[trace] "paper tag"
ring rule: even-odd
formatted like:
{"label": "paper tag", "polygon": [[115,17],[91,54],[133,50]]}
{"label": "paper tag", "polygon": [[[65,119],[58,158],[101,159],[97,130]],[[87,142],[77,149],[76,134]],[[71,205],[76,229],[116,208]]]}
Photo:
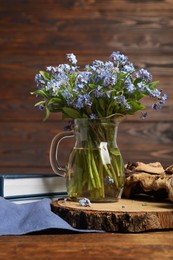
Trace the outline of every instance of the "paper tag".
{"label": "paper tag", "polygon": [[101,142],[100,145],[100,151],[101,157],[103,164],[110,164],[111,163],[110,158],[109,152],[107,148],[107,142]]}

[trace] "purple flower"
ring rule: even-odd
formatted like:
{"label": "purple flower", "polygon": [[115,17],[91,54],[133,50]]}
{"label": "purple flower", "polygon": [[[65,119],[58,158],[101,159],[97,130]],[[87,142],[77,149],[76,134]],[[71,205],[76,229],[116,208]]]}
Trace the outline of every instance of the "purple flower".
{"label": "purple flower", "polygon": [[124,104],[124,105],[127,110],[131,110],[132,107],[127,103]]}
{"label": "purple flower", "polygon": [[97,98],[104,98],[105,94],[103,91],[103,87],[99,85],[97,87],[93,92],[93,96]]}
{"label": "purple flower", "polygon": [[137,88],[139,92],[144,92],[145,85],[144,82],[140,82],[137,84]]}
{"label": "purple flower", "polygon": [[117,80],[115,76],[111,75],[107,75],[104,79],[103,82],[104,86],[112,86],[116,84]]}
{"label": "purple flower", "polygon": [[40,111],[44,110],[45,106],[46,105],[42,104],[40,106],[39,104],[39,109]]}
{"label": "purple flower", "polygon": [[76,56],[72,53],[68,54],[67,55],[67,59],[74,65],[76,65],[77,61]]}
{"label": "purple flower", "polygon": [[80,200],[79,201],[79,205],[82,206],[87,207],[91,207],[91,203],[89,199],[85,198],[84,198]]}
{"label": "purple flower", "polygon": [[87,93],[83,95],[83,97],[85,105],[90,106],[92,105],[92,103],[90,95]]}
{"label": "purple flower", "polygon": [[123,71],[130,73],[132,73],[136,70],[135,69],[132,63],[128,62],[129,63],[125,64],[124,68],[123,66]]}
{"label": "purple flower", "polygon": [[146,112],[141,112],[141,117],[139,117],[143,120],[147,117],[148,113]]}
{"label": "purple flower", "polygon": [[97,117],[97,115],[93,113],[91,113],[90,116],[91,119],[96,119]]}
{"label": "purple flower", "polygon": [[166,101],[167,99],[167,94],[165,92],[162,97],[162,101]]}
{"label": "purple flower", "polygon": [[114,184],[114,180],[109,176],[106,176],[104,180],[105,185],[109,185]]}
{"label": "purple flower", "polygon": [[109,61],[107,61],[107,63],[106,61],[104,65],[107,70],[111,70],[114,69],[114,65],[113,62]]}
{"label": "purple flower", "polygon": [[45,85],[46,83],[46,82],[42,76],[41,74],[36,74],[35,77],[35,82],[36,82],[38,87],[41,87],[41,85]]}
{"label": "purple flower", "polygon": [[59,90],[60,86],[62,83],[62,81],[60,80],[58,81],[54,79],[50,80],[52,81],[47,82],[46,89],[47,90],[52,90],[53,92],[54,93]]}
{"label": "purple flower", "polygon": [[61,64],[57,67],[56,71],[61,74],[67,73],[71,73],[71,66],[68,64]]}
{"label": "purple flower", "polygon": [[56,72],[56,68],[52,66],[50,66],[46,68],[47,73],[48,72],[52,72],[52,73]]}
{"label": "purple flower", "polygon": [[96,68],[99,68],[104,66],[104,62],[99,60],[94,60],[91,67],[93,70],[96,70]]}
{"label": "purple flower", "polygon": [[79,83],[75,85],[74,89],[77,93],[80,89],[83,89],[85,85],[84,83]]}
{"label": "purple flower", "polygon": [[137,74],[139,78],[143,79],[144,80],[149,83],[150,82],[152,81],[152,75],[146,70],[142,68],[142,69],[139,70]]}
{"label": "purple flower", "polygon": [[124,54],[120,54],[120,53],[118,50],[117,52],[113,52],[110,56],[110,58],[113,62],[114,64],[119,65],[125,65],[128,59]]}
{"label": "purple flower", "polygon": [[156,89],[150,93],[153,95],[151,96],[159,98],[161,94],[161,92],[157,89]]}
{"label": "purple flower", "polygon": [[158,110],[162,109],[162,104],[160,103],[154,103],[152,106],[153,109]]}
{"label": "purple flower", "polygon": [[67,90],[63,90],[61,94],[62,94],[62,95],[66,100],[68,104],[68,100],[69,102],[72,97],[73,97],[72,93]]}
{"label": "purple flower", "polygon": [[77,84],[82,83],[82,85],[87,84],[89,84],[91,77],[91,72],[81,72],[77,75],[76,82]]}
{"label": "purple flower", "polygon": [[126,96],[122,95],[118,97],[118,102],[119,100],[120,104],[124,104],[126,101],[125,97]]}
{"label": "purple flower", "polygon": [[135,87],[134,84],[130,83],[126,84],[125,85],[125,86],[129,93],[133,93],[135,91]]}
{"label": "purple flower", "polygon": [[80,109],[84,107],[84,100],[82,95],[79,95],[76,101],[73,103],[75,108]]}

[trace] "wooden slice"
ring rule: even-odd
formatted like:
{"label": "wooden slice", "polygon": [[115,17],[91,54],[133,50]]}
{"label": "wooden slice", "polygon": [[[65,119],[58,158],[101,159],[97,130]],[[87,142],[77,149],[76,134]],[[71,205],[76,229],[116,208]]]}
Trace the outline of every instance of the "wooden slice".
{"label": "wooden slice", "polygon": [[145,200],[137,200],[121,199],[117,202],[111,203],[92,203],[90,207],[85,207],[79,206],[78,202],[67,201],[63,200],[57,200],[52,202],[52,211],[61,217],[65,220],[72,226],[79,229],[86,229],[103,230],[113,232],[141,232],[155,230],[173,229],[173,202],[156,202]]}

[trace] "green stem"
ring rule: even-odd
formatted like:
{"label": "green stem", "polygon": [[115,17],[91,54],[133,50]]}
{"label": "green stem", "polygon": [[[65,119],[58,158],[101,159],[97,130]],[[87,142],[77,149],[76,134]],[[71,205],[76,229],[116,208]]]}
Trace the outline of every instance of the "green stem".
{"label": "green stem", "polygon": [[99,173],[97,169],[97,167],[95,161],[93,152],[91,150],[91,161],[93,168],[94,175],[96,182],[96,187],[97,189],[101,188],[101,185]]}
{"label": "green stem", "polygon": [[91,182],[93,186],[93,188],[96,188],[96,185],[94,177],[92,171],[92,162],[91,164],[92,160],[91,156],[90,151],[89,149],[87,158],[88,164],[88,171],[90,176]]}

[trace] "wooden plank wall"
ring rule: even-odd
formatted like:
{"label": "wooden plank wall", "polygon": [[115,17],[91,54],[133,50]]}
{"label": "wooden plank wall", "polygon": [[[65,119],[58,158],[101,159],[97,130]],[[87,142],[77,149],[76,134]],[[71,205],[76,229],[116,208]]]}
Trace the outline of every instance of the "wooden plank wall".
{"label": "wooden plank wall", "polygon": [[[137,66],[141,66],[149,70],[153,75],[153,79],[160,81],[160,87],[166,91],[169,97],[165,107],[160,111],[152,111],[145,121],[141,121],[138,115],[125,120],[121,125],[119,131],[119,146],[123,155],[125,163],[129,161],[141,161],[145,162],[160,161],[165,167],[173,163],[173,119],[172,115],[173,59],[173,1],[169,0],[90,0],[11,0],[0,0],[0,172],[41,172],[45,173],[52,172],[49,163],[49,148],[51,140],[57,132],[62,130],[64,125],[57,114],[53,115],[45,124],[42,120],[43,114],[34,107],[34,103],[38,100],[29,94],[35,89],[34,77],[36,73],[48,66],[66,62],[66,53],[75,53],[81,66],[95,59],[107,60],[111,53],[118,50],[128,56],[131,61]],[[62,148],[61,159],[65,161],[66,150]]]}

